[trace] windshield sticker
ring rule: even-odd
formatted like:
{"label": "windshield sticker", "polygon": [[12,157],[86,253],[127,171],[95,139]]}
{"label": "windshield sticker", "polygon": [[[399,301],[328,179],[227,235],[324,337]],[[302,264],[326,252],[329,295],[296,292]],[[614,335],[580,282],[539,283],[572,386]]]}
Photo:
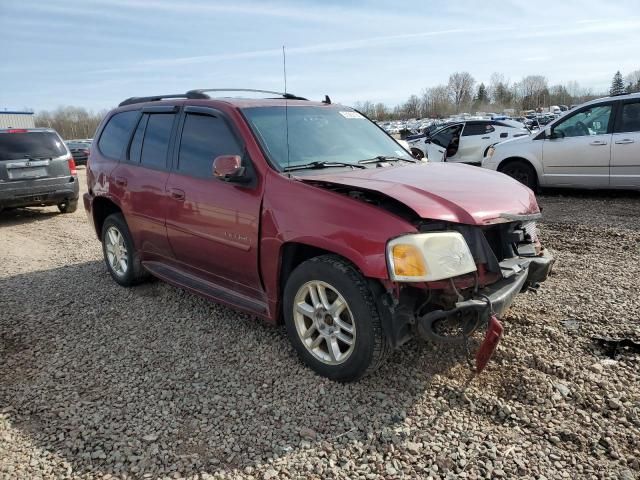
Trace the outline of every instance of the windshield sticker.
{"label": "windshield sticker", "polygon": [[359,119],[364,118],[362,115],[357,112],[353,111],[342,111],[338,112],[345,118],[350,119]]}

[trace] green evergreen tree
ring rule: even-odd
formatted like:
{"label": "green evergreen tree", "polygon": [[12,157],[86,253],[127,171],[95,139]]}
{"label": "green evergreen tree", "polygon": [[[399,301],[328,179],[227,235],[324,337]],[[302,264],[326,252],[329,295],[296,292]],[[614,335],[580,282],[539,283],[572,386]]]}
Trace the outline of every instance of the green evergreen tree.
{"label": "green evergreen tree", "polygon": [[620,71],[617,71],[613,78],[609,94],[611,95],[625,94],[625,88],[623,79]]}

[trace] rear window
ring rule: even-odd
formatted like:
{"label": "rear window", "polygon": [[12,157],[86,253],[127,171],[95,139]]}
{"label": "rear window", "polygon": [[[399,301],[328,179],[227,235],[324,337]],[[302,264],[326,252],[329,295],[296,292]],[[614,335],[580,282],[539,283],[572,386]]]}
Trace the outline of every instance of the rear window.
{"label": "rear window", "polygon": [[4,160],[8,160],[30,158],[53,158],[62,156],[67,153],[65,146],[59,136],[53,132],[43,132],[5,133],[0,133],[0,159]]}
{"label": "rear window", "polygon": [[122,153],[129,139],[139,112],[137,111],[127,111],[118,113],[111,117],[104,129],[100,137],[98,144],[99,150],[106,156],[115,159],[120,159]]}

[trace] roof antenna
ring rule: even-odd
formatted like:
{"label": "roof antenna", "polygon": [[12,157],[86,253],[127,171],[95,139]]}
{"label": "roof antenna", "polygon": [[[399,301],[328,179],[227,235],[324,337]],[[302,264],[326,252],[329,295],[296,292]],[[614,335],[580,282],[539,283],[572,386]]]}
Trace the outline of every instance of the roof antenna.
{"label": "roof antenna", "polygon": [[327,95],[325,95],[325,97],[323,101],[321,102],[327,104],[331,104],[331,100],[329,96]]}
{"label": "roof antenna", "polygon": [[285,128],[286,136],[287,158],[287,167],[291,166],[290,165],[290,157],[289,140],[288,117],[288,103],[287,86],[286,63],[286,56],[285,47],[284,44],[282,48],[283,58],[283,66],[284,86],[285,108]]}

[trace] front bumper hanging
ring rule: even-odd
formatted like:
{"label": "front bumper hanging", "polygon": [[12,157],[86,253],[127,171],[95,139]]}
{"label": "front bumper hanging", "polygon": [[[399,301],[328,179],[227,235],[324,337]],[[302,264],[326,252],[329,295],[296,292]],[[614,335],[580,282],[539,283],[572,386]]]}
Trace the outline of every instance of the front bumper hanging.
{"label": "front bumper hanging", "polygon": [[[516,295],[529,287],[535,287],[547,278],[552,269],[555,260],[549,251],[545,250],[543,254],[537,257],[518,257],[501,263],[503,279],[495,283],[482,288],[473,298],[457,302],[452,309],[431,311],[417,318],[417,330],[421,336],[431,341],[458,344],[462,342],[466,343],[468,337],[482,325],[488,325],[486,336],[476,355],[476,371],[482,370],[495,350],[502,334],[502,326],[497,318],[503,315],[513,302]],[[439,334],[435,327],[438,322],[447,321],[454,323],[462,321],[462,336],[447,336]]]}

